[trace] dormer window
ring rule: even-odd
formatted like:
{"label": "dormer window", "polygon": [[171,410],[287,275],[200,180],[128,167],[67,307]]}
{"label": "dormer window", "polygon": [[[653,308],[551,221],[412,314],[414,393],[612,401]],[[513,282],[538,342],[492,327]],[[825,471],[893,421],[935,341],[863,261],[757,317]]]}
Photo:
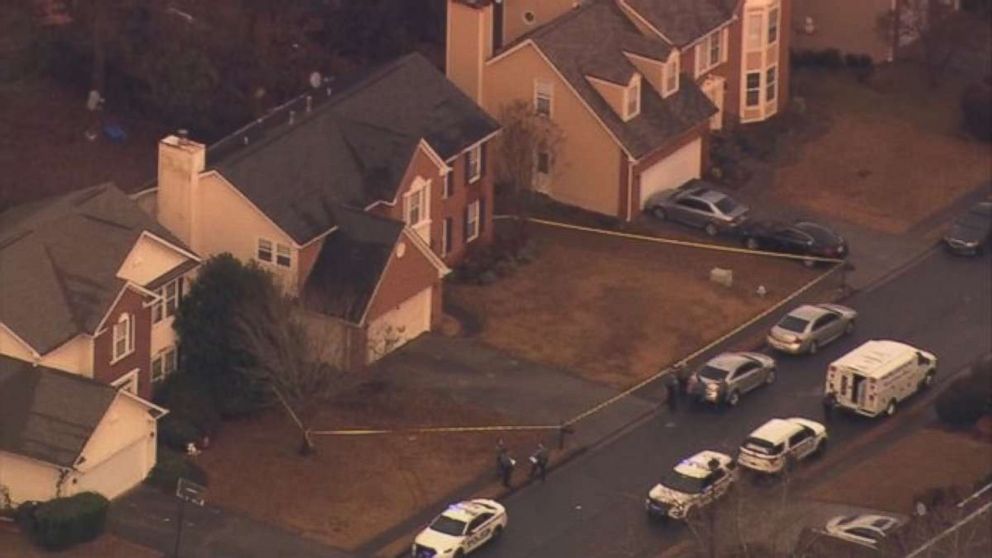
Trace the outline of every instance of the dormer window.
{"label": "dormer window", "polygon": [[680,71],[679,62],[679,56],[677,52],[673,52],[669,58],[668,62],[665,63],[663,69],[663,77],[662,96],[666,97],[676,92],[679,87],[679,75]]}
{"label": "dormer window", "polygon": [[641,89],[640,76],[635,76],[632,80],[626,91],[625,114],[625,121],[635,117],[640,113],[641,101]]}
{"label": "dormer window", "polygon": [[697,78],[726,60],[727,56],[726,49],[726,35],[727,30],[724,28],[712,32],[695,45],[695,74]]}

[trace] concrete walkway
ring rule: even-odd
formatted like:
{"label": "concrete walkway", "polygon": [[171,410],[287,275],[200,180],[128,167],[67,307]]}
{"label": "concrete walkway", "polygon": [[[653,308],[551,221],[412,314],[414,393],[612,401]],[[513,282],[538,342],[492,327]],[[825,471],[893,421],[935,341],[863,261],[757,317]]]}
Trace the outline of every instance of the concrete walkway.
{"label": "concrete walkway", "polygon": [[[267,558],[289,556],[297,558],[351,558],[355,556],[301,537],[268,524],[245,517],[230,511],[209,506],[209,489],[207,491],[208,505],[204,507],[185,504],[182,535],[179,558]],[[179,501],[176,497],[145,486],[141,486],[113,503],[108,523],[108,530],[121,538],[156,550],[171,558],[175,550]]]}

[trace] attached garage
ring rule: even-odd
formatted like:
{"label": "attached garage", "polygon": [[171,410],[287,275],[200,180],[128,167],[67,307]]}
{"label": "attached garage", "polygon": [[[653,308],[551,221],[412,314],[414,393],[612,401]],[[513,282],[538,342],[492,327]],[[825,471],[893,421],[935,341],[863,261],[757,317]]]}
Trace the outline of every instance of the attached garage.
{"label": "attached garage", "polygon": [[157,418],[165,414],[164,410],[127,392],[81,376],[32,364],[0,355],[0,484],[7,488],[14,504],[29,500],[45,500],[86,491],[98,492],[109,498],[114,498],[140,483],[155,464],[156,452]]}
{"label": "attached garage", "polygon": [[432,310],[432,288],[428,287],[401,303],[395,308],[387,312],[370,323],[368,327],[367,346],[367,363],[372,363],[391,351],[424,333],[430,330]]}
{"label": "attached garage", "polygon": [[696,138],[660,161],[642,171],[640,175],[640,207],[643,208],[649,198],[658,192],[677,188],[692,179],[700,178],[702,163],[702,142],[701,138]]}

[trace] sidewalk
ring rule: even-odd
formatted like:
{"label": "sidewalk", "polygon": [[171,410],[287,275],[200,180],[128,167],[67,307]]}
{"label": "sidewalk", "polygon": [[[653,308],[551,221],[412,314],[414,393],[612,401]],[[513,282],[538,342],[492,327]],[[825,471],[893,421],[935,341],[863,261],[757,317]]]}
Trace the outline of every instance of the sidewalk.
{"label": "sidewalk", "polygon": [[[185,505],[181,545],[179,556],[186,558],[267,558],[281,556],[292,556],[296,558],[354,558],[351,554],[325,546],[279,528],[210,506],[207,489],[208,506],[201,507],[190,504]],[[146,486],[141,486],[113,503],[108,521],[108,531],[120,537],[156,550],[172,558],[176,540],[176,524],[179,500],[174,496],[165,494]]]}

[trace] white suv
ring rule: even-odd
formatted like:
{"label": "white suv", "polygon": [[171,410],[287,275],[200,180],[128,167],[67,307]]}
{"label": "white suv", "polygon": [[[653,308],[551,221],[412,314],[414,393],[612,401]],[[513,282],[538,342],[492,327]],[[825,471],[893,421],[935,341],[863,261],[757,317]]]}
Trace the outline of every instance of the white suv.
{"label": "white suv", "polygon": [[725,493],[737,479],[736,465],[730,456],[714,451],[702,451],[680,462],[671,470],[665,473],[660,482],[652,488],[645,503],[646,509],[649,515],[677,519],[683,519],[693,511],[714,501]]}
{"label": "white suv", "polygon": [[770,420],[753,432],[744,442],[740,448],[738,463],[742,466],[755,471],[772,474],[782,472],[790,462],[797,462],[811,455],[822,452],[826,448],[827,438],[826,428],[821,424],[805,418],[797,418],[779,419]]}

